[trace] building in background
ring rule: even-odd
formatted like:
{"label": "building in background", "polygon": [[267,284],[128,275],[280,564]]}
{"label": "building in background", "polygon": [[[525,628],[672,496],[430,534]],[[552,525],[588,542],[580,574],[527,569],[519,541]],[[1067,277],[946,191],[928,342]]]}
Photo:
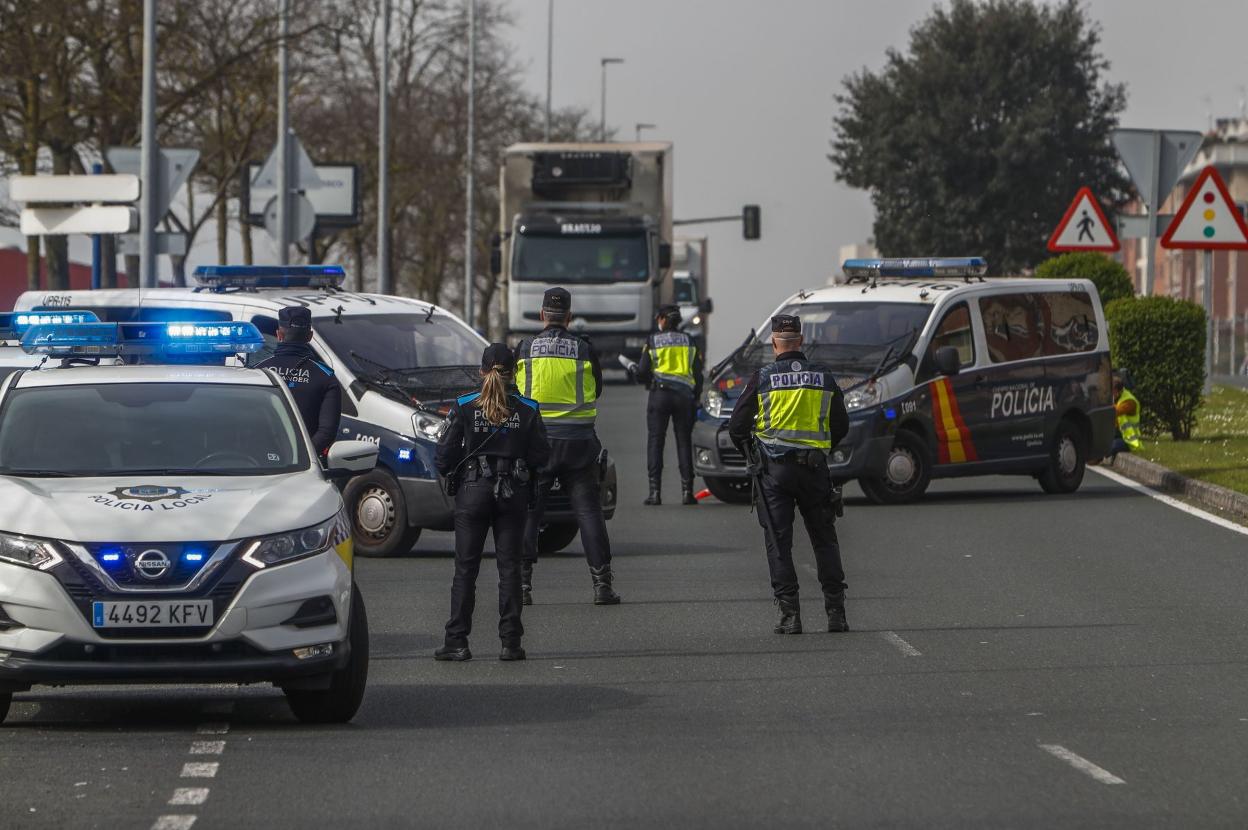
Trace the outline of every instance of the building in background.
{"label": "building in background", "polygon": [[879,253],[872,240],[864,242],[849,244],[840,246],[837,260],[832,271],[827,278],[827,285],[837,284],[844,281],[844,276],[840,266],[848,259],[879,257]]}

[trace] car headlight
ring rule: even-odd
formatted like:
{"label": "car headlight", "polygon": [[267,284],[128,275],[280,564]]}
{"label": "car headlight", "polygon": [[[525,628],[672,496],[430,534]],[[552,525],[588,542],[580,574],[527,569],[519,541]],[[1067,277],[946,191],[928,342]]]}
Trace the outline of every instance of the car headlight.
{"label": "car headlight", "polygon": [[412,417],[414,433],[416,437],[436,443],[447,429],[447,420],[441,416],[422,410],[415,410]]}
{"label": "car headlight", "polygon": [[882,398],[881,387],[872,381],[862,386],[852,389],[845,393],[845,406],[848,411],[858,410],[879,404]]}
{"label": "car headlight", "polygon": [[18,536],[0,533],[0,560],[40,570],[47,570],[61,563],[63,559],[51,544],[45,541]]}
{"label": "car headlight", "polygon": [[242,557],[244,561],[258,569],[280,564],[317,554],[343,541],[347,537],[343,524],[336,515],[326,522],[304,529],[258,538],[246,544],[246,551]]}
{"label": "car headlight", "polygon": [[718,418],[722,417],[725,399],[724,395],[716,389],[708,389],[704,392],[702,404],[703,408],[711,417]]}

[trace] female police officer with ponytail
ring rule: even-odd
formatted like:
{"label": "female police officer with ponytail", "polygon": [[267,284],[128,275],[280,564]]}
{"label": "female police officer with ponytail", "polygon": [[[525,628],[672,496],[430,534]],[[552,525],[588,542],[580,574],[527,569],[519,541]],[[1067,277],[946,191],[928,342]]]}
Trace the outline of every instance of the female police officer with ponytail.
{"label": "female police officer with ponytail", "polygon": [[511,390],[515,364],[514,354],[504,343],[493,343],[485,349],[481,364],[482,390],[462,396],[452,406],[446,430],[437,447],[436,466],[455,498],[455,570],[451,598],[451,615],[446,625],[444,646],[434,653],[437,660],[462,661],[472,659],[468,644],[475,601],[475,586],[487,532],[493,530],[499,579],[499,635],[502,642],[501,661],[523,660],[521,612],[522,602],[520,570],[526,515],[538,469],[546,464],[550,451],[537,403]]}

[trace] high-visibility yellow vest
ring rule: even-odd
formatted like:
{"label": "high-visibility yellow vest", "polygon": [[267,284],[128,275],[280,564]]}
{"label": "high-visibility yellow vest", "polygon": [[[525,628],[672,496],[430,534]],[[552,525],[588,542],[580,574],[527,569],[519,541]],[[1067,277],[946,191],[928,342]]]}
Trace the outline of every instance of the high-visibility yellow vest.
{"label": "high-visibility yellow vest", "polygon": [[1124,442],[1133,450],[1139,450],[1142,446],[1142,436],[1139,428],[1142,410],[1139,400],[1130,392],[1124,388],[1116,403],[1126,400],[1135,402],[1135,415],[1116,415],[1116,424]]}
{"label": "high-visibility yellow vest", "polygon": [[517,355],[516,384],[522,395],[538,402],[543,420],[593,425],[597,414],[596,403],[597,391],[589,358],[589,345],[584,341],[558,328],[545,332],[522,345]]}
{"label": "high-visibility yellow vest", "polygon": [[773,363],[759,371],[757,390],[758,405],[754,433],[758,441],[777,454],[796,449],[815,449],[827,452],[832,448],[831,435],[828,429],[831,406],[839,390],[831,373],[822,367],[812,366],[805,360],[791,359]]}
{"label": "high-visibility yellow vest", "polygon": [[650,336],[648,344],[651,356],[651,370],[654,380],[661,385],[683,388],[692,392],[696,386],[693,368],[696,348],[688,335],[682,332],[661,332]]}

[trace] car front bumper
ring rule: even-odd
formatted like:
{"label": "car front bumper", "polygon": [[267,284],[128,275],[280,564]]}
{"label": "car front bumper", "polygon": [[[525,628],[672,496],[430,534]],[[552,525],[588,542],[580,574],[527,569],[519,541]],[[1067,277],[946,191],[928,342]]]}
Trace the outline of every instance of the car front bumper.
{"label": "car front bumper", "polygon": [[[891,431],[882,414],[871,411],[851,418],[847,435],[829,455],[828,464],[833,480],[844,481],[864,476],[881,476],[893,440]],[[693,428],[693,451],[695,472],[698,476],[743,479],[747,477],[745,458],[732,443],[728,434],[726,418],[716,419],[701,413]]]}

